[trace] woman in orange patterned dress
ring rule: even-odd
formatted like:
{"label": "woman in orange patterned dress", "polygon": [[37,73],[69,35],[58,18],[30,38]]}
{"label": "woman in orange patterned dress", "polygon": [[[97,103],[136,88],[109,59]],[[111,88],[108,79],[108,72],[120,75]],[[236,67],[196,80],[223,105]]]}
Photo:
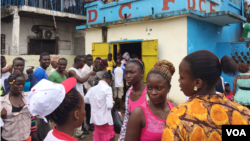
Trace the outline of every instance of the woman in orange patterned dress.
{"label": "woman in orange patterned dress", "polygon": [[250,121],[250,111],[245,107],[239,104],[233,102],[227,99],[224,94],[216,94],[215,86],[221,75],[222,71],[226,74],[231,75],[236,75],[237,71],[237,66],[235,62],[230,58],[228,56],[224,56],[221,60],[214,54],[208,51],[202,50],[190,54],[183,59],[179,66],[179,74],[180,76],[179,81],[181,90],[185,95],[191,98],[185,103],[173,108],[167,118],[165,127],[163,131],[162,141],[222,141],[222,125],[249,125]]}

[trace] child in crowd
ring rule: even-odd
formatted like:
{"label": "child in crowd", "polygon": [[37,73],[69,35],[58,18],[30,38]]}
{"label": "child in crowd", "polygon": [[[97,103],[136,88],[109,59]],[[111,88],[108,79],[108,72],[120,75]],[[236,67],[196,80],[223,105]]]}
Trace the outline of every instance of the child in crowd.
{"label": "child in crowd", "polygon": [[50,74],[57,69],[58,65],[59,64],[55,61],[52,61],[51,63],[52,67],[50,71]]}
{"label": "child in crowd", "polygon": [[34,67],[32,66],[30,67],[26,70],[26,72],[28,75],[33,74],[33,71]]}
{"label": "child in crowd", "polygon": [[115,61],[112,59],[112,54],[110,53],[109,52],[107,62],[108,64],[107,71],[110,70],[112,72],[113,69],[116,65]]}
{"label": "child in crowd", "polygon": [[125,76],[125,71],[122,67],[121,69],[121,62],[118,58],[116,62],[117,66],[116,69],[115,67],[112,73],[114,74],[115,78],[115,86],[114,93],[113,97],[115,102],[117,97],[119,99],[119,103],[120,107],[119,105],[120,110],[118,111],[122,111],[123,107],[122,109],[122,97],[124,93],[123,89],[124,85],[123,83],[123,79]]}
{"label": "child in crowd", "polygon": [[29,110],[33,115],[38,117],[44,119],[45,122],[51,121],[55,123],[56,125],[47,135],[44,141],[76,141],[78,140],[72,137],[74,133],[74,129],[81,126],[84,119],[85,114],[84,105],[84,101],[82,95],[74,88],[73,88],[77,81],[75,78],[68,78],[60,84],[54,83],[44,79],[39,82],[33,89],[29,94],[27,100]]}
{"label": "child in crowd", "polygon": [[230,90],[230,86],[228,82],[223,83],[225,84],[225,92],[224,93],[225,95],[228,99],[233,101],[234,97],[233,96],[233,92],[234,91]]}
{"label": "child in crowd", "polygon": [[93,123],[95,129],[93,133],[93,140],[96,141],[114,141],[114,136],[115,138],[116,134],[114,131],[113,120],[111,113],[111,110],[113,106],[112,90],[110,86],[109,86],[112,80],[112,75],[110,71],[107,72],[105,72],[102,78],[97,85],[91,88],[90,89],[87,93],[84,100],[86,104],[87,103],[91,105],[91,117],[90,121],[91,125]]}

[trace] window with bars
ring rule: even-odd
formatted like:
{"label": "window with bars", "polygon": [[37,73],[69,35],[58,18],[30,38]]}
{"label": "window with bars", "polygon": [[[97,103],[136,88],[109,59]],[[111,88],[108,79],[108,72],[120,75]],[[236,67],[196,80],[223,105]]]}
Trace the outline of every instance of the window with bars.
{"label": "window with bars", "polygon": [[30,39],[28,47],[28,54],[31,55],[39,55],[44,52],[46,52],[50,54],[57,54],[55,53],[59,51],[56,50],[55,44],[56,46],[56,41],[54,40],[38,39]]}
{"label": "window with bars", "polygon": [[1,34],[1,54],[5,54],[5,38],[6,38],[5,34]]}

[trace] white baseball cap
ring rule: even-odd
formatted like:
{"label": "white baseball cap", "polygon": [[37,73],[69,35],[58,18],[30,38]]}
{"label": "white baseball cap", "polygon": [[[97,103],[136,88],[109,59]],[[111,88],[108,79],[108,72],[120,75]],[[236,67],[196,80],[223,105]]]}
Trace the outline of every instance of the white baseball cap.
{"label": "white baseball cap", "polygon": [[32,115],[42,119],[44,119],[45,123],[48,120],[44,117],[52,113],[55,109],[59,107],[59,106],[63,101],[65,97],[65,94],[68,92],[76,85],[77,81],[75,78],[72,77],[67,79],[61,83],[60,84],[54,83],[45,79],[43,79],[34,86],[31,90],[27,98],[27,106],[31,114]]}

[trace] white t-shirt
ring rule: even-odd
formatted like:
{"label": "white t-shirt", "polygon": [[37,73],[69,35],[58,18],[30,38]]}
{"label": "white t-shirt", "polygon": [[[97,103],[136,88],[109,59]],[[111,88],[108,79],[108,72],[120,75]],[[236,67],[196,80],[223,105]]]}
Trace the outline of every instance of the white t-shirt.
{"label": "white t-shirt", "polygon": [[121,62],[121,69],[122,67],[125,71],[126,64],[126,60],[123,59]]}
{"label": "white t-shirt", "polygon": [[50,74],[49,75],[54,71],[57,70],[53,68],[50,70]]}
{"label": "white t-shirt", "polygon": [[113,106],[113,96],[111,87],[104,81],[102,80],[100,80],[98,84],[89,90],[84,98],[84,102],[91,105],[91,117],[90,121],[91,125],[92,123],[96,125],[103,125],[108,123],[109,125],[113,125],[113,119],[111,114],[111,110]]}
{"label": "white t-shirt", "polygon": [[125,77],[125,70],[123,68],[119,67],[115,68],[114,68],[112,72],[114,74],[115,78],[115,87],[123,87],[123,77]]}
{"label": "white t-shirt", "polygon": [[[83,84],[82,84],[78,82],[76,84],[76,89],[84,98]],[[74,70],[79,77],[82,78],[82,76],[79,70],[73,67],[71,67],[68,71],[69,73],[70,70]]]}

